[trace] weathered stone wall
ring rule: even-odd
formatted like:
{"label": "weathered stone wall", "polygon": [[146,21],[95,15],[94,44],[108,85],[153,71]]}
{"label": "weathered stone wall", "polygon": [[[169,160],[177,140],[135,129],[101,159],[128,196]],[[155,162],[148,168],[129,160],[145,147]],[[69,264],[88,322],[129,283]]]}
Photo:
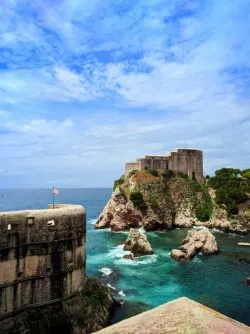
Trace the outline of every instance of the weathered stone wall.
{"label": "weathered stone wall", "polygon": [[203,182],[204,179],[203,174],[203,155],[202,151],[193,149],[178,149],[174,152],[171,152],[164,156],[145,156],[145,158],[141,158],[136,160],[136,162],[127,163],[125,167],[125,175],[127,175],[133,170],[156,169],[162,168],[172,170],[175,172],[182,172],[187,174],[191,178],[195,177],[198,182]]}
{"label": "weathered stone wall", "polygon": [[125,168],[125,174],[128,175],[131,171],[136,170],[140,170],[140,168],[141,168],[139,163],[137,162],[133,162],[129,163],[126,163]]}
{"label": "weathered stone wall", "polygon": [[203,155],[202,151],[198,150],[190,149],[177,149],[177,152],[172,152],[170,153],[169,162],[169,169],[170,169],[176,172],[182,172],[188,174],[189,178],[195,177],[195,178],[198,182],[202,182],[203,180]]}
{"label": "weathered stone wall", "polygon": [[27,309],[57,303],[76,295],[83,290],[85,283],[85,268],[86,264],[85,247],[86,223],[86,215],[85,211],[81,206],[69,205],[56,205],[54,210],[50,205],[48,210],[39,210],[8,212],[0,212],[0,321]]}

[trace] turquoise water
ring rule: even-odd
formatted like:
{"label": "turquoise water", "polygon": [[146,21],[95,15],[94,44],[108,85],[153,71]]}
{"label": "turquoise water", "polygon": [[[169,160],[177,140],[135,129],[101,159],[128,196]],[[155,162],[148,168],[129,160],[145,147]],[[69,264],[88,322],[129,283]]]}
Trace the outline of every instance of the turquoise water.
{"label": "turquoise water", "polygon": [[[74,203],[84,205],[88,212],[87,233],[87,273],[100,278],[112,287],[115,296],[123,303],[114,316],[113,323],[179,297],[186,296],[215,309],[235,319],[250,325],[250,287],[245,286],[245,278],[250,275],[250,264],[239,263],[232,254],[236,252],[250,252],[245,248],[237,247],[237,241],[249,241],[250,237],[231,234],[227,235],[220,232],[214,232],[221,250],[220,254],[208,257],[199,255],[192,261],[185,263],[179,263],[172,260],[169,255],[171,250],[180,245],[188,230],[178,229],[165,233],[147,233],[148,238],[155,252],[153,256],[146,256],[134,261],[123,259],[124,252],[122,248],[128,233],[112,233],[108,230],[94,230],[93,225],[110,196],[112,189],[61,189],[60,195],[56,201],[60,203]],[[47,202],[51,202],[51,194],[49,189],[36,189],[34,190],[0,190],[0,211],[33,208],[47,208]]]}

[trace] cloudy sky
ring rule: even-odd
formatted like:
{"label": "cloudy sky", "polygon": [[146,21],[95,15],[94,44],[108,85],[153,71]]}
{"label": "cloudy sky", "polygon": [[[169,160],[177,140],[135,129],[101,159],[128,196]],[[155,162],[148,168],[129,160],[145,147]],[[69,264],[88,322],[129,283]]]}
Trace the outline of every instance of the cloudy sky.
{"label": "cloudy sky", "polygon": [[223,166],[247,168],[250,164],[250,0],[35,0],[1,0],[0,15],[0,187],[86,187],[111,186],[114,179],[123,173],[124,163],[146,154],[161,154],[178,147],[192,147],[204,150],[205,173],[212,174],[214,170]]}

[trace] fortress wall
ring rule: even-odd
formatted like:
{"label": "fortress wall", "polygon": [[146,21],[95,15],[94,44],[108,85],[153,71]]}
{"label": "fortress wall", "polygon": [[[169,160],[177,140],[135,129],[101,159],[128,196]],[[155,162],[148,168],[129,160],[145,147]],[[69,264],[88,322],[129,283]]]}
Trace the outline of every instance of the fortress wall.
{"label": "fortress wall", "polygon": [[141,166],[140,168],[140,163],[138,162],[133,162],[129,163],[126,163],[125,168],[125,175],[128,175],[131,171],[136,170],[140,170]]}
{"label": "fortress wall", "polygon": [[125,175],[128,175],[130,171],[134,170],[155,169],[167,169],[171,170],[175,172],[182,172],[187,174],[191,178],[195,177],[197,181],[201,183],[204,181],[203,172],[203,155],[202,151],[193,149],[178,149],[165,156],[156,156],[146,155],[145,158],[138,159],[133,163],[127,163],[125,170]]}
{"label": "fortress wall", "polygon": [[181,171],[187,173],[191,179],[194,176],[198,182],[202,182],[203,180],[203,156],[202,151],[198,150],[188,149],[178,149],[178,171]]}
{"label": "fortress wall", "polygon": [[170,154],[170,158],[169,169],[170,169],[176,172],[180,172],[187,173],[191,179],[194,176],[198,182],[202,182],[203,180],[203,160],[202,151],[198,150],[190,149],[177,149],[177,152],[171,152]]}
{"label": "fortress wall", "polygon": [[85,256],[86,215],[85,211],[81,206],[65,205],[56,205],[55,209],[41,210],[32,210],[0,213],[0,320],[9,316],[19,311],[32,307],[49,304],[64,300],[77,294],[84,288],[85,280],[86,254]]}

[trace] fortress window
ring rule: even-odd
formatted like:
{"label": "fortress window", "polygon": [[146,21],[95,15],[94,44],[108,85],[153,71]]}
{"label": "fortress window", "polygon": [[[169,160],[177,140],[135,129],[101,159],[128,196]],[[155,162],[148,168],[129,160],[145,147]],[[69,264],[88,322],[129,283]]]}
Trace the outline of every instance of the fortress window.
{"label": "fortress window", "polygon": [[47,267],[46,272],[48,274],[50,274],[52,270],[51,269],[50,267]]}
{"label": "fortress window", "polygon": [[29,225],[33,225],[34,223],[34,217],[30,217],[28,218],[27,219],[27,224]]}
{"label": "fortress window", "polygon": [[50,226],[55,226],[55,221],[53,220],[51,220],[47,222],[47,225]]}
{"label": "fortress window", "polygon": [[8,224],[7,228],[9,229],[7,230],[11,230],[11,224]]}
{"label": "fortress window", "polygon": [[23,272],[20,271],[19,273],[18,271],[17,278],[21,278],[23,276]]}

